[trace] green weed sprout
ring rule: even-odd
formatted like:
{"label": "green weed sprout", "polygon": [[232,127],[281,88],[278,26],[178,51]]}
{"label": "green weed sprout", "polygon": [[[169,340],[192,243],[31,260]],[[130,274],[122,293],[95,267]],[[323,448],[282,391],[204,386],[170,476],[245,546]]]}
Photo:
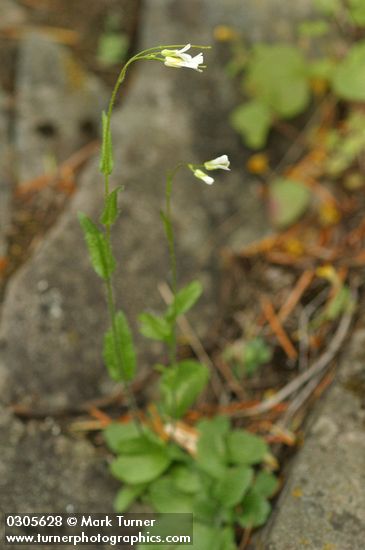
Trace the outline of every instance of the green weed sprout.
{"label": "green weed sprout", "polygon": [[209,382],[209,372],[206,366],[194,360],[178,361],[176,330],[178,318],[192,308],[202,293],[202,285],[195,280],[179,290],[171,203],[174,178],[179,170],[186,169],[209,186],[214,182],[211,172],[217,170],[229,170],[230,163],[226,154],[200,164],[181,163],[168,173],[166,179],[165,204],[161,216],[168,244],[173,300],[161,316],[143,312],[139,317],[141,333],[146,337],[166,343],[169,354],[169,366],[158,365],[160,398],[156,406],[165,426],[166,438],[162,438],[145,423],[140,422],[135,396],[130,385],[138,368],[131,329],[124,312],[116,307],[113,280],[116,263],[111,244],[111,230],[119,215],[118,198],[121,187],[111,189],[110,178],[113,171],[113,153],[111,129],[111,118],[117,94],[131,64],[141,60],[158,61],[171,68],[189,68],[201,73],[205,67],[202,52],[192,57],[187,50],[205,47],[188,45],[159,46],[142,51],[126,62],[119,75],[112,93],[108,109],[102,116],[102,141],[100,169],[104,179],[104,206],[98,225],[84,214],[79,212],[79,219],[85,238],[93,268],[104,283],[110,326],[104,336],[103,357],[110,376],[114,381],[123,383],[134,420],[126,424],[113,423],[105,429],[105,441],[117,457],[111,464],[111,473],[125,484],[116,496],[115,509],[119,512],[126,511],[136,499],[144,499],[156,512],[193,512],[197,543],[193,548],[211,548],[209,541],[218,540],[217,550],[234,548],[234,524],[238,522],[243,526],[255,527],[265,521],[270,509],[267,499],[276,489],[276,478],[264,470],[257,474],[253,467],[270,457],[267,445],[261,438],[243,431],[230,429],[228,419],[221,417],[202,421],[198,427],[200,435],[189,448],[177,444],[178,419],[182,418]]}

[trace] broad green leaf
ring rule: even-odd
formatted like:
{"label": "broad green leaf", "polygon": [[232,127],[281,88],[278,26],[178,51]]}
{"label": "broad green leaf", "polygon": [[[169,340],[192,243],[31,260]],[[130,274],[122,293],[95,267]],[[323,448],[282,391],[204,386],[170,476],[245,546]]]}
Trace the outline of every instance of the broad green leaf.
{"label": "broad green leaf", "polygon": [[261,437],[243,430],[234,430],[227,435],[228,461],[234,464],[242,464],[251,465],[261,463],[264,457],[269,451],[268,445],[266,443]]}
{"label": "broad green leaf", "polygon": [[109,449],[116,453],[120,453],[123,443],[126,441],[140,437],[140,432],[138,428],[134,422],[130,422],[126,423],[112,423],[106,427],[103,433],[107,445]]}
{"label": "broad green leaf", "polygon": [[220,479],[225,472],[227,461],[227,456],[226,439],[229,428],[229,423],[225,417],[216,417],[215,419],[202,421],[198,425],[199,436],[197,448],[197,464],[199,468],[213,477]]}
{"label": "broad green leaf", "polygon": [[364,0],[349,0],[349,12],[353,22],[357,25],[360,26],[365,26],[365,4]]}
{"label": "broad green leaf", "polygon": [[141,334],[148,338],[160,341],[169,342],[171,338],[172,332],[172,328],[170,323],[165,319],[149,313],[144,313],[139,316],[140,326],[140,330]]}
{"label": "broad green leaf", "polygon": [[307,69],[305,60],[300,50],[293,46],[280,44],[274,45],[265,45],[261,44],[255,47],[244,80],[245,87],[250,95],[263,102],[278,115],[285,118],[290,118],[304,111],[308,105],[310,98],[310,89],[306,74]]}
{"label": "broad green leaf", "polygon": [[222,513],[222,507],[218,501],[213,498],[211,494],[206,494],[202,493],[197,495],[194,501],[193,511],[194,517],[203,522],[209,524],[213,523],[216,517]]}
{"label": "broad green leaf", "polygon": [[342,5],[341,0],[313,0],[313,4],[316,9],[321,13],[327,16],[331,16],[335,15],[338,11],[342,9]]}
{"label": "broad green leaf", "polygon": [[328,22],[322,19],[317,20],[305,21],[299,25],[299,33],[303,36],[311,37],[315,37],[322,36],[328,33],[330,29],[330,26]]}
{"label": "broad green leaf", "polygon": [[169,466],[171,461],[168,453],[166,447],[145,439],[143,447],[139,446],[139,454],[134,454],[122,455],[115,459],[111,464],[111,473],[118,479],[131,485],[150,482],[162,475]]}
{"label": "broad green leaf", "polygon": [[99,166],[100,171],[104,176],[108,176],[112,173],[113,169],[113,164],[112,143],[110,127],[108,124],[108,118],[105,112],[103,110],[102,117],[102,139],[101,154]]}
{"label": "broad green leaf", "polygon": [[243,511],[239,516],[238,520],[241,526],[245,528],[255,528],[265,524],[271,512],[271,507],[268,501],[260,494],[253,489],[247,493],[242,502],[242,509]]}
{"label": "broad green leaf", "polygon": [[223,507],[231,508],[239,503],[249,488],[253,479],[253,472],[252,468],[245,466],[239,466],[235,467],[231,467],[227,469],[222,477],[218,480],[213,492],[214,498],[218,500]]}
{"label": "broad green leaf", "polygon": [[262,470],[257,475],[254,482],[254,491],[264,497],[269,498],[274,495],[278,488],[279,482],[276,476],[269,472]]}
{"label": "broad green leaf", "polygon": [[357,43],[351,47],[346,57],[338,64],[333,73],[332,82],[334,92],[342,99],[350,101],[365,101],[365,73],[364,69],[365,63],[365,41]]}
{"label": "broad green leaf", "polygon": [[79,212],[78,215],[79,221],[84,233],[85,240],[87,245],[92,265],[96,273],[105,280],[109,279],[115,268],[116,264],[110,246],[107,241],[103,232],[101,232],[95,224],[83,213]]}
{"label": "broad green leaf", "polygon": [[202,482],[198,471],[194,468],[193,463],[189,465],[176,465],[172,470],[170,475],[177,489],[181,491],[186,493],[193,494],[199,492],[202,488]]}
{"label": "broad green leaf", "polygon": [[179,316],[190,310],[202,294],[203,288],[199,281],[193,281],[177,293],[176,297],[168,309],[166,316],[169,320],[175,319]]}
{"label": "broad green leaf", "polygon": [[308,65],[308,75],[311,79],[316,78],[326,80],[330,80],[333,72],[336,65],[331,59],[327,58],[318,59],[311,61]]}
{"label": "broad green leaf", "polygon": [[181,418],[195,401],[207,384],[209,379],[209,371],[206,366],[192,360],[187,360],[179,363],[176,368],[170,368],[165,370],[160,379],[160,390],[162,398],[162,406],[167,414],[175,418]]}
{"label": "broad green leaf", "polygon": [[119,311],[115,317],[115,334],[111,328],[105,333],[104,338],[103,357],[111,378],[116,381],[127,380],[131,380],[134,376],[136,368],[136,357],[132,334],[125,316],[123,312]]}
{"label": "broad green leaf", "polygon": [[103,212],[100,221],[104,226],[110,226],[114,224],[118,216],[118,210],[117,201],[118,193],[123,189],[121,185],[109,193],[108,197],[107,197]]}
{"label": "broad green leaf", "polygon": [[134,502],[139,496],[143,494],[146,489],[147,485],[142,483],[141,485],[125,486],[121,488],[118,492],[114,501],[114,505],[113,507],[115,511],[119,513],[127,511]]}
{"label": "broad green leaf", "polygon": [[279,228],[285,228],[296,222],[305,212],[310,205],[311,197],[310,190],[303,184],[294,180],[281,178],[273,181],[269,187],[269,205],[272,223]]}
{"label": "broad green leaf", "polygon": [[106,32],[100,36],[98,47],[97,56],[98,60],[102,65],[107,66],[122,62],[125,58],[129,47],[129,40],[127,35],[120,32]]}
{"label": "broad green leaf", "polygon": [[[224,546],[228,537],[221,529],[207,526],[204,523],[194,522],[193,535],[193,544],[189,545],[165,545],[153,544],[153,550],[186,550],[187,547],[190,550],[234,550],[234,547],[228,545]],[[152,545],[138,545],[138,550],[149,550]]]}
{"label": "broad green leaf", "polygon": [[149,486],[148,495],[148,501],[157,512],[162,513],[192,513],[193,503],[193,496],[179,490],[172,479],[169,476],[155,481]]}
{"label": "broad green leaf", "polygon": [[236,108],[230,115],[230,122],[232,126],[242,137],[247,146],[253,149],[259,149],[265,146],[272,120],[270,109],[263,102],[256,100],[252,100]]}

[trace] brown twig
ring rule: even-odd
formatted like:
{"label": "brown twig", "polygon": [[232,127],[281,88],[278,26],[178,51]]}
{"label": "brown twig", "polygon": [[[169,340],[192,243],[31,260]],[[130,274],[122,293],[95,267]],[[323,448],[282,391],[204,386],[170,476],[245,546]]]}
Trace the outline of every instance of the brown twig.
{"label": "brown twig", "polygon": [[278,317],[275,312],[274,308],[271,302],[268,297],[261,297],[261,302],[262,308],[266,318],[269,323],[272,330],[276,336],[280,344],[289,358],[290,359],[296,359],[298,355],[297,351],[286,333]]}

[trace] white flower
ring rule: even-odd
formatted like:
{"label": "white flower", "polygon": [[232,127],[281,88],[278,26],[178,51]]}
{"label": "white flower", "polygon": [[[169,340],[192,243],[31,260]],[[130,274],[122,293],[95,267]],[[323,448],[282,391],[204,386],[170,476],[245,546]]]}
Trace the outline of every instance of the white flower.
{"label": "white flower", "polygon": [[199,179],[203,180],[206,184],[210,185],[214,183],[214,179],[208,175],[203,172],[203,171],[199,169],[195,169],[194,171],[193,169],[194,176],[198,178]]}
{"label": "white flower", "polygon": [[204,60],[202,52],[193,57],[189,54],[185,53],[192,45],[188,44],[179,50],[170,50],[166,49],[161,51],[161,55],[165,58],[164,64],[170,67],[179,68],[184,67],[193,69],[202,72],[199,66],[203,64]]}
{"label": "white flower", "polygon": [[211,160],[204,163],[204,167],[208,170],[215,170],[217,169],[230,170],[229,165],[230,167],[230,162],[227,155],[223,155],[212,160]]}
{"label": "white flower", "polygon": [[184,53],[191,48],[191,44],[188,44],[179,50],[173,50],[165,49],[161,51],[161,55],[164,57],[176,57],[186,61],[190,59],[191,57],[190,53],[189,54]]}

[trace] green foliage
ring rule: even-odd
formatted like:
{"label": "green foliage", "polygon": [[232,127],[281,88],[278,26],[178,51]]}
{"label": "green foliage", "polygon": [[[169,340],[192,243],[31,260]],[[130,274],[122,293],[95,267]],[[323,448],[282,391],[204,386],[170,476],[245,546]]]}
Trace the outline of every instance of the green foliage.
{"label": "green foliage", "polygon": [[141,334],[148,338],[155,340],[160,341],[167,343],[171,340],[172,332],[172,328],[171,324],[167,319],[148,313],[144,313],[139,316],[140,326],[140,330]]}
{"label": "green foliage", "polygon": [[117,219],[118,215],[118,207],[117,202],[118,194],[123,188],[120,186],[116,188],[106,197],[104,209],[100,221],[104,226],[110,226],[114,224]]}
{"label": "green foliage", "polygon": [[228,434],[227,441],[227,453],[228,459],[231,463],[236,464],[254,465],[262,462],[269,451],[268,447],[264,440],[260,437],[243,430],[234,430]]}
{"label": "green foliage", "polygon": [[209,371],[206,366],[192,360],[187,360],[178,363],[177,367],[165,369],[160,380],[160,391],[162,399],[162,407],[164,412],[168,415],[174,418],[179,418],[183,416],[207,385],[209,378]]}
{"label": "green foliage", "polygon": [[[141,499],[159,513],[194,513],[194,547],[205,548],[205,544],[214,544],[219,550],[234,549],[234,525],[238,523],[245,527],[256,527],[262,525],[266,520],[270,511],[269,499],[278,489],[278,479],[271,473],[261,468],[260,465],[268,453],[268,448],[261,438],[243,430],[232,430],[227,417],[216,417],[209,420],[203,420],[198,423],[199,436],[197,454],[195,459],[180,449],[180,454],[170,453],[168,449],[175,446],[171,443],[163,443],[148,429],[142,435],[132,424],[113,424],[106,429],[105,438],[109,447],[119,455],[111,465],[113,475],[127,483],[117,495],[115,505],[117,510],[123,512],[137,499]],[[211,525],[219,527],[213,543]]]}
{"label": "green foliage", "polygon": [[104,338],[103,357],[111,378],[116,381],[127,381],[133,379],[136,369],[136,356],[131,332],[126,318],[123,312],[119,311],[115,316],[113,327],[106,332]]}
{"label": "green foliage", "polygon": [[253,149],[260,149],[265,145],[272,121],[272,117],[270,109],[265,103],[257,100],[251,100],[244,104],[239,106],[231,113],[230,120],[233,128],[238,132],[249,147]]}
{"label": "green foliage", "polygon": [[306,64],[302,53],[295,47],[287,45],[267,45],[261,44],[253,48],[251,56],[244,79],[244,86],[249,95],[256,98],[278,115],[284,118],[290,118],[302,112],[308,105],[310,97],[309,85],[306,75]]}
{"label": "green foliage", "polygon": [[98,61],[103,65],[108,66],[121,62],[126,56],[129,46],[129,40],[127,35],[120,32],[107,31],[100,36],[97,54]]}
{"label": "green foliage", "polygon": [[231,364],[235,375],[239,378],[245,375],[247,376],[251,376],[262,366],[269,362],[272,356],[272,351],[270,346],[266,343],[264,339],[260,337],[257,337],[247,341],[238,340],[224,350],[224,357],[227,362]]}
{"label": "green foliage", "polygon": [[334,72],[332,82],[334,92],[342,99],[350,101],[365,101],[365,74],[363,69],[365,62],[365,40],[352,46],[348,54],[337,66]]}
{"label": "green foliage", "polygon": [[116,266],[110,245],[103,232],[99,230],[95,224],[84,214],[80,212],[78,215],[80,224],[83,230],[85,239],[88,249],[92,265],[96,273],[105,280],[109,280]]}
{"label": "green foliage", "polygon": [[113,169],[113,157],[112,142],[110,126],[110,122],[106,113],[103,110],[102,117],[102,141],[101,154],[99,166],[100,172],[106,177],[112,173]]}
{"label": "green foliage", "polygon": [[297,181],[283,178],[278,178],[271,183],[269,189],[269,196],[271,220],[274,225],[280,228],[284,228],[294,223],[302,216],[309,206],[311,199],[311,194],[309,189],[303,184]]}
{"label": "green foliage", "polygon": [[[329,89],[334,96],[340,100],[361,102],[365,101],[365,78],[363,69],[365,62],[365,40],[357,40],[352,45],[339,36],[335,21],[339,21],[354,37],[359,34],[357,27],[365,27],[365,0],[350,0],[344,4],[339,0],[312,0],[319,15],[314,19],[305,21],[298,25],[298,37],[313,41],[313,46],[303,50],[300,45],[289,45],[285,43],[255,45],[250,49],[236,43],[233,48],[233,57],[228,66],[236,68],[233,77],[243,73],[243,89],[246,100],[232,111],[230,118],[231,125],[241,136],[246,145],[253,149],[264,148],[272,124],[279,119],[290,119],[304,112],[309,106],[313,91]],[[322,85],[318,87],[314,81],[321,81]],[[323,47],[323,36],[326,41],[326,48]],[[317,55],[313,56],[315,50]]]}
{"label": "green foliage", "polygon": [[191,309],[195,304],[201,295],[203,290],[202,284],[198,281],[193,281],[178,292],[173,300],[166,313],[166,317],[169,321],[173,321]]}

